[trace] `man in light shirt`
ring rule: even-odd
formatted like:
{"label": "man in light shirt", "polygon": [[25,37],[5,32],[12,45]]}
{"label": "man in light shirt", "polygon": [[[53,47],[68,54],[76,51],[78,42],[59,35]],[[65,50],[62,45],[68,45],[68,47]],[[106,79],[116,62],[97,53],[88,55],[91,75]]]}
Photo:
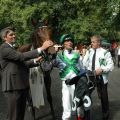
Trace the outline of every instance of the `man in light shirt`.
{"label": "man in light shirt", "polygon": [[[113,71],[114,65],[110,52],[101,47],[101,37],[97,35],[91,37],[91,47],[93,47],[89,49],[84,57],[83,61],[83,65],[89,70],[94,72],[96,76],[96,83],[98,95],[101,100],[102,109],[103,119],[101,120],[108,120],[109,118],[109,107],[108,94],[107,90],[108,76],[110,71],[111,73],[112,69]],[[94,63],[93,60],[93,55],[95,59],[94,58]],[[93,67],[93,63],[94,65],[94,70]],[[94,54],[96,51],[96,55]]]}

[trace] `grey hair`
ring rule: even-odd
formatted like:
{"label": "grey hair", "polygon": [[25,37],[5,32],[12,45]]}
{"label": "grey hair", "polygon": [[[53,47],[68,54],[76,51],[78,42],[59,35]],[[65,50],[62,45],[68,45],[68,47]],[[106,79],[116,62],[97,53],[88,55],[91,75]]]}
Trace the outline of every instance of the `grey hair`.
{"label": "grey hair", "polygon": [[3,41],[4,39],[4,37],[9,33],[12,31],[13,31],[13,29],[9,27],[5,27],[7,28],[2,29],[0,33],[0,36]]}
{"label": "grey hair", "polygon": [[102,38],[100,35],[94,35],[90,38],[93,39],[95,38],[100,44],[101,46]]}

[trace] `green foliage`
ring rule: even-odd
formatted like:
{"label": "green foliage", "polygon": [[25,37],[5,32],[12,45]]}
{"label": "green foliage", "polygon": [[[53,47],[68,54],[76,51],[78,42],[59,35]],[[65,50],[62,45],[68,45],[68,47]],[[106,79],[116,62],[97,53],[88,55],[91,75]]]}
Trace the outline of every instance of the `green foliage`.
{"label": "green foliage", "polygon": [[24,44],[30,42],[30,36],[33,30],[34,30],[34,26],[32,24],[31,19],[34,19],[40,22],[43,21],[47,20],[52,28],[54,29],[55,39],[60,39],[57,37],[64,33],[73,33],[75,37],[76,40],[81,39],[89,39],[89,37],[93,34],[100,34],[104,37],[108,37],[109,38],[114,35],[114,38],[118,38],[120,35],[119,33],[120,27],[119,23],[120,19],[120,0],[113,0],[115,1],[107,0],[56,0],[6,0],[0,0],[0,29],[1,29],[8,26],[14,26],[16,30],[17,36],[18,34],[17,43],[20,44]]}

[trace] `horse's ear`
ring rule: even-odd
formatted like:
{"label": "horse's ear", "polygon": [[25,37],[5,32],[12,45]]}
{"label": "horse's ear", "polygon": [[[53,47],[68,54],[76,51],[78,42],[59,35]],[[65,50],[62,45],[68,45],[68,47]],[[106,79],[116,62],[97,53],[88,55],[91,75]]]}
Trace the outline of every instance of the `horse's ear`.
{"label": "horse's ear", "polygon": [[38,20],[33,18],[31,18],[31,23],[35,28],[37,26],[38,22]]}
{"label": "horse's ear", "polygon": [[48,19],[46,19],[43,21],[45,26],[48,26],[49,22]]}

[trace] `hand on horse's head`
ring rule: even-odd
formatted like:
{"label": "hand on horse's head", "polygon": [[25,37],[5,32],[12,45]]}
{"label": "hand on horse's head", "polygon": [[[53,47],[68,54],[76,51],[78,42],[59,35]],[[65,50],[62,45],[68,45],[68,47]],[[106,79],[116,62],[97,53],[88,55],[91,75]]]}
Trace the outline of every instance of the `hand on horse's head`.
{"label": "hand on horse's head", "polygon": [[38,56],[40,57],[33,59],[36,61],[34,62],[39,62],[43,61],[44,58],[42,56]]}
{"label": "hand on horse's head", "polygon": [[40,46],[41,50],[45,50],[51,46],[53,46],[53,42],[50,40],[46,40],[43,44],[41,48]]}

